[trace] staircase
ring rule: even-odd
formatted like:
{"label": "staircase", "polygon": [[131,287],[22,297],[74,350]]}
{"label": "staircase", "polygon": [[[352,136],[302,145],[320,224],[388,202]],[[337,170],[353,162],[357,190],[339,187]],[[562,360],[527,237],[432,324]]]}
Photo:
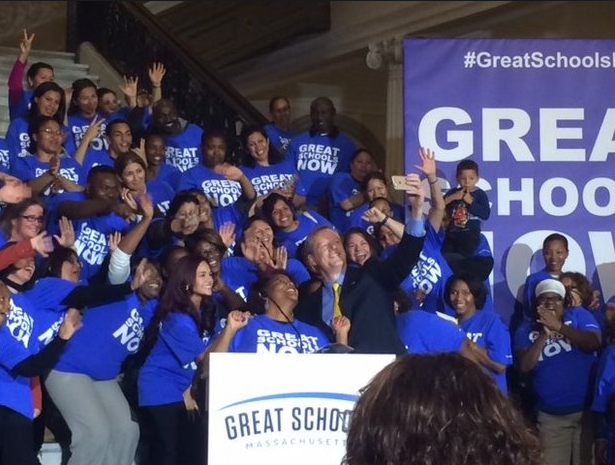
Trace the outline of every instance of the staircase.
{"label": "staircase", "polygon": [[[77,64],[75,54],[63,52],[32,50],[28,59],[28,63],[26,68],[33,63],[40,61],[50,64],[54,68],[55,80],[62,88],[66,88],[71,87],[73,81],[82,78],[88,78],[98,85],[100,77],[89,74],[89,65]],[[8,128],[9,123],[8,90],[8,78],[14,63],[19,53],[19,49],[7,47],[0,47],[0,136],[4,137]]]}

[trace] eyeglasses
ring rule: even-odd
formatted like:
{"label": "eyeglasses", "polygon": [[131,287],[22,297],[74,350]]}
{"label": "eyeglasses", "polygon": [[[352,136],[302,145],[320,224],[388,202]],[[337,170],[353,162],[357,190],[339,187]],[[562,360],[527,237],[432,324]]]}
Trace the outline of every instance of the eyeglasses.
{"label": "eyeglasses", "polygon": [[40,132],[50,135],[60,136],[64,134],[62,130],[53,130],[49,128],[43,128],[45,129],[41,129]]}
{"label": "eyeglasses", "polygon": [[559,296],[554,296],[552,297],[540,297],[536,300],[539,304],[548,303],[559,303],[563,301],[563,299]]}
{"label": "eyeglasses", "polygon": [[37,222],[42,224],[44,220],[44,216],[26,215],[25,215],[20,216],[28,222],[32,223]]}

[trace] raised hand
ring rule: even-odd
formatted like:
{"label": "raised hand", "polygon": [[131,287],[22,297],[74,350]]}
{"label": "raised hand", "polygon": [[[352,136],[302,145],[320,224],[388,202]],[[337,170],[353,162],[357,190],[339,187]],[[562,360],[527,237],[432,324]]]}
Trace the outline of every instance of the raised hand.
{"label": "raised hand", "polygon": [[337,316],[332,319],[331,326],[335,334],[348,334],[349,330],[350,330],[351,324],[350,320],[345,316]]}
{"label": "raised hand", "polygon": [[385,213],[384,213],[376,207],[372,207],[365,211],[362,216],[362,219],[372,224],[382,223],[386,217]]}
{"label": "raised hand", "polygon": [[281,270],[286,270],[288,259],[288,252],[285,246],[279,246],[274,251],[274,268]]}
{"label": "raised hand", "polygon": [[75,233],[73,225],[71,221],[66,217],[62,216],[59,221],[60,234],[53,236],[56,240],[60,246],[70,248],[74,246],[75,240]]}
{"label": "raised hand", "polygon": [[415,167],[427,175],[428,178],[433,177],[431,178],[436,178],[436,170],[435,153],[429,149],[421,148],[419,150],[419,156],[421,160],[422,164],[420,165],[415,165]]}
{"label": "raised hand", "polygon": [[51,237],[47,235],[46,231],[42,231],[36,236],[30,239],[31,244],[33,249],[37,252],[43,257],[47,257],[54,249],[53,244]]}
{"label": "raised hand", "polygon": [[134,76],[123,76],[124,83],[119,86],[120,89],[127,99],[132,99],[131,102],[136,102],[137,91],[138,87],[138,76],[132,77]]}
{"label": "raised hand", "polygon": [[141,137],[140,141],[139,146],[132,149],[133,153],[134,152],[142,158],[147,166],[148,165],[147,160],[145,149],[145,139]]}
{"label": "raised hand", "polygon": [[148,70],[149,79],[153,87],[160,87],[163,79],[166,73],[166,70],[164,64],[159,62],[155,62]]}
{"label": "raised hand", "polygon": [[109,254],[113,254],[117,248],[118,248],[122,238],[122,233],[118,231],[116,231],[108,235],[108,242]]}
{"label": "raised hand", "polygon": [[151,269],[147,269],[147,260],[144,258],[142,258],[137,267],[135,271],[134,276],[131,282],[131,289],[135,290],[139,288],[146,282],[150,279],[152,274]]}
{"label": "raised hand", "polygon": [[34,33],[28,36],[26,29],[23,29],[23,36],[20,42],[20,61],[25,62],[30,52],[35,35]]}
{"label": "raised hand", "polygon": [[138,209],[138,205],[137,201],[136,201],[133,193],[127,188],[122,188],[121,197],[124,202],[133,212],[133,213],[137,211]]}
{"label": "raised hand", "polygon": [[154,206],[153,201],[150,195],[146,193],[147,194],[140,195],[138,201],[141,211],[144,217],[148,219],[152,219],[154,215]]}
{"label": "raised hand", "polygon": [[556,315],[555,311],[547,309],[544,305],[540,305],[537,307],[537,311],[538,317],[537,322],[543,325],[545,332],[550,336],[552,332],[558,332],[561,327],[563,323]]}
{"label": "raised hand", "polygon": [[236,226],[235,223],[227,221],[220,226],[218,232],[223,242],[228,249],[235,241],[236,237],[235,230]]}
{"label": "raised hand", "polygon": [[102,125],[106,120],[103,118],[99,118],[97,114],[90,124],[83,136],[81,142],[82,143],[90,144],[94,139],[101,135],[102,131]]}
{"label": "raised hand", "polygon": [[232,310],[228,315],[226,321],[226,326],[231,330],[237,331],[247,325],[252,315],[248,312],[237,310]]}

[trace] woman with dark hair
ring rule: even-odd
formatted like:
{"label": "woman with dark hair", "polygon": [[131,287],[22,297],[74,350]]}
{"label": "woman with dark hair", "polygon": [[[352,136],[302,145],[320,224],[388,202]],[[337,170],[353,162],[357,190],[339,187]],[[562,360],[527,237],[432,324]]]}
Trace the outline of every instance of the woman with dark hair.
{"label": "woman with dark hair", "polygon": [[536,285],[542,280],[552,278],[558,280],[562,272],[569,254],[568,239],[563,234],[557,233],[551,233],[543,241],[541,252],[544,267],[541,269],[528,275],[523,286],[523,313],[522,317],[525,319],[533,319],[534,308],[533,304]]}
{"label": "woman with dark hair", "polygon": [[28,89],[23,89],[24,79],[24,73],[35,34],[28,35],[26,29],[20,42],[18,59],[15,62],[10,74],[8,81],[8,99],[10,119],[12,121],[19,117],[26,116],[30,105],[33,92],[42,83],[54,80],[54,70],[52,65],[42,62],[34,62],[28,69],[26,74]]}
{"label": "woman with dark hair", "polygon": [[[187,409],[193,407],[190,387],[194,377],[197,363],[203,360],[212,343],[216,312],[214,303],[211,297],[214,283],[210,267],[202,258],[189,255],[179,260],[165,287],[154,316],[147,330],[144,342],[149,354],[139,373],[138,387],[139,391],[139,404],[149,416],[155,433],[153,439],[155,463],[170,464],[198,463],[194,459],[198,447],[202,445],[203,437],[198,437],[188,422]],[[247,323],[247,318],[236,319],[232,315],[228,320],[226,333],[236,330]]]}
{"label": "woman with dark hair", "polygon": [[306,211],[298,212],[290,199],[276,192],[271,192],[263,202],[261,212],[263,216],[274,230],[276,243],[280,246],[284,246],[286,249],[290,258],[297,258],[299,245],[303,242],[310,232],[320,226],[325,226],[334,227],[331,223],[319,214],[313,211]]}
{"label": "woman with dark hair", "polygon": [[114,168],[124,187],[128,189],[135,196],[144,196],[146,193],[150,195],[155,207],[155,212],[154,216],[163,216],[169,207],[171,201],[176,194],[170,185],[163,181],[156,180],[150,181],[146,181],[146,163],[139,155],[132,151],[120,154],[115,160]]}
{"label": "woman with dark hair", "polygon": [[380,257],[380,246],[376,240],[365,230],[359,227],[352,227],[344,235],[344,248],[349,261],[359,266],[363,266],[368,259]]}
{"label": "woman with dark hair", "polygon": [[403,355],[379,372],[362,391],[352,415],[346,445],[346,454],[342,463],[346,465],[422,465],[427,464],[450,465],[542,465],[540,444],[536,436],[521,414],[477,364],[455,353],[441,353],[430,355]]}
{"label": "woman with dark hair", "polygon": [[12,121],[9,126],[5,137],[11,157],[26,156],[30,153],[30,141],[29,126],[34,119],[40,115],[48,116],[54,118],[61,126],[63,130],[63,136],[66,137],[68,133],[65,126],[66,106],[64,91],[57,83],[50,81],[39,85],[34,92],[28,114]]}
{"label": "woman with dark hair", "polygon": [[242,132],[242,139],[245,155],[242,170],[251,182],[256,192],[258,205],[269,193],[276,192],[291,199],[294,205],[299,207],[305,200],[305,192],[298,183],[298,171],[292,162],[285,160],[278,150],[274,147],[264,129],[256,126],[248,126]]}
{"label": "woman with dark hair", "polygon": [[607,341],[610,337],[607,333],[606,322],[605,309],[601,308],[599,300],[600,293],[592,288],[592,285],[587,277],[581,273],[577,272],[563,272],[559,278],[566,288],[570,296],[570,303],[572,307],[581,307],[589,311],[594,317],[599,324],[602,331],[603,341],[604,346],[608,345]]}
{"label": "woman with dark hair", "polygon": [[[317,351],[329,343],[328,337],[318,328],[298,320],[294,316],[294,309],[298,302],[299,292],[291,276],[285,272],[277,270],[260,279],[251,288],[249,298],[249,304],[253,312],[258,315],[249,320],[247,325],[236,333],[228,349],[229,352],[273,353],[280,354],[312,353]],[[344,316],[336,316],[331,323],[336,338],[336,342],[347,345],[350,326],[350,320]]]}
{"label": "woman with dark hair", "polygon": [[39,115],[29,124],[31,155],[15,159],[14,175],[23,181],[27,181],[31,188],[33,196],[43,195],[47,196],[64,191],[75,192],[83,192],[86,179],[80,164],[67,154],[62,145],[64,141],[64,131],[61,124],[51,116]]}
{"label": "woman with dark hair", "polygon": [[234,256],[224,258],[222,269],[224,281],[237,293],[246,299],[248,291],[252,283],[258,280],[258,278],[274,269],[285,270],[292,276],[295,282],[302,283],[309,279],[309,273],[301,261],[288,256],[285,247],[275,247],[273,229],[265,220],[258,216],[251,216],[245,223],[242,234],[238,241],[238,246]]}
{"label": "woman with dark hair", "polygon": [[[361,185],[361,189],[364,193],[366,202],[353,210],[345,225],[345,230],[355,226],[364,228],[371,234],[373,234],[374,226],[366,222],[362,217],[366,210],[371,208],[371,202],[378,198],[385,198],[390,201],[390,198],[387,181],[383,173],[378,171],[373,171],[366,175]],[[394,202],[392,205],[392,216],[403,222],[405,219],[405,211],[403,206]]]}
{"label": "woman with dark hair", "polygon": [[[193,254],[200,257],[206,261],[210,267],[214,281],[213,294],[214,299],[220,304],[218,309],[242,309],[246,307],[245,302],[242,297],[231,289],[222,278],[222,266],[223,258],[226,254],[228,249],[219,233],[211,229],[203,229],[187,237],[185,241],[185,247],[189,253]],[[218,317],[226,317],[226,312],[222,315],[218,315]]]}
{"label": "woman with dark hair", "polygon": [[589,420],[590,376],[596,362],[596,352],[601,346],[601,332],[598,324],[589,311],[581,307],[570,307],[570,297],[563,284],[558,279],[548,278],[537,283],[535,287],[534,308],[534,318],[521,323],[514,336],[515,361],[520,372],[532,374],[532,389],[536,398],[537,422],[547,465],[553,465],[571,462],[575,464],[591,463],[591,449],[586,439],[591,432]]}
{"label": "woman with dark hair", "polygon": [[352,153],[350,159],[350,172],[339,172],[334,174],[330,184],[328,193],[329,203],[329,217],[334,226],[340,230],[346,229],[348,219],[356,208],[364,204],[366,200],[365,195],[360,186],[365,180],[369,174],[376,170],[376,165],[372,153],[364,148],[359,148]]}
{"label": "woman with dark hair", "polygon": [[83,137],[90,125],[97,121],[100,122],[100,134],[90,142],[88,149],[99,152],[102,151],[106,152],[109,148],[109,142],[102,136],[105,132],[106,126],[102,116],[98,111],[98,102],[97,87],[94,82],[86,78],[76,80],[72,84],[72,91],[71,98],[67,112],[67,123],[69,134],[66,144],[69,153],[74,154],[81,143]]}
{"label": "woman with dark hair", "polygon": [[507,366],[512,364],[512,357],[510,335],[509,330],[498,314],[483,310],[486,301],[487,291],[483,283],[473,275],[463,274],[455,274],[447,280],[444,293],[445,302],[455,310],[459,325],[465,332],[470,340],[483,350],[475,350],[478,361],[489,374],[493,377],[503,393],[507,393],[506,372]]}
{"label": "woman with dark hair", "polygon": [[162,134],[154,133],[147,133],[144,138],[144,145],[145,157],[147,161],[146,178],[148,181],[157,180],[167,182],[175,191],[178,190],[181,173],[176,167],[166,163],[166,149],[167,147],[165,138]]}
{"label": "woman with dark hair", "polygon": [[45,216],[46,210],[44,204],[39,200],[35,198],[27,198],[16,204],[9,204],[0,215],[0,228],[2,235],[2,246],[8,241],[17,242],[35,237],[42,231],[45,224]]}

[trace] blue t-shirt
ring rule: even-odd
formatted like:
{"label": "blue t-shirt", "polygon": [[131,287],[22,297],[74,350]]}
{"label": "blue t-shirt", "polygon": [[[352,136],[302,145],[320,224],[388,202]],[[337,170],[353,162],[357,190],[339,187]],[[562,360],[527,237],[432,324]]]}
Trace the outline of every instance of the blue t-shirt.
{"label": "blue t-shirt", "polygon": [[119,374],[123,362],[127,356],[134,353],[138,350],[143,334],[153,315],[157,300],[151,300],[141,303],[134,291],[122,300],[99,306],[89,308],[85,313],[82,320],[82,328],[71,338],[54,369],[63,372],[84,374],[95,380],[112,380]]}
{"label": "blue t-shirt", "polygon": [[286,158],[294,163],[299,173],[301,182],[307,192],[307,203],[314,206],[322,196],[326,194],[334,172],[349,172],[350,155],[357,149],[353,141],[341,132],[334,138],[327,135],[318,135],[310,136],[309,130],[296,136],[289,145]]}
{"label": "blue t-shirt", "polygon": [[615,427],[613,415],[614,413],[611,404],[611,399],[615,391],[615,345],[609,345],[602,353],[598,362],[596,373],[596,379],[591,410],[606,415],[607,427],[606,435],[607,439],[607,465],[615,465]]}
{"label": "blue t-shirt", "polygon": [[9,99],[9,106],[10,120],[12,121],[19,117],[26,117],[30,108],[31,104],[31,100],[34,94],[34,90],[30,89],[23,88],[21,92],[20,98],[16,104],[11,105]]}
{"label": "blue t-shirt", "polygon": [[239,182],[227,179],[225,177],[202,165],[196,165],[183,173],[180,181],[179,190],[184,190],[196,188],[204,192],[206,196],[214,206],[226,206],[234,204],[243,193],[241,185]]}
{"label": "blue t-shirt", "polygon": [[196,324],[190,316],[184,313],[171,312],[161,324],[159,336],[146,361],[140,370],[138,381],[139,405],[144,406],[162,405],[182,401],[184,392],[191,383],[196,367],[195,360],[208,346],[213,340],[210,333],[200,335]]}
{"label": "blue t-shirt", "polygon": [[79,284],[61,278],[53,277],[46,277],[38,280],[34,286],[23,294],[30,302],[36,302],[32,312],[35,316],[34,327],[34,336],[38,341],[41,348],[51,342],[56,335],[63,320],[67,306],[61,305],[61,301],[73,291]]}
{"label": "blue t-shirt", "polygon": [[416,354],[443,352],[457,352],[461,347],[466,337],[465,333],[457,326],[453,322],[445,320],[433,313],[426,312],[421,310],[412,310],[399,314],[396,318],[396,322],[397,332],[400,338],[405,345],[409,354],[418,353]]}
{"label": "blue t-shirt", "polygon": [[280,230],[275,230],[275,238],[277,245],[286,247],[289,258],[294,258],[301,259],[297,255],[298,249],[301,243],[306,239],[310,232],[320,226],[328,226],[334,229],[336,229],[326,218],[313,211],[305,211],[301,213],[296,213],[298,222],[297,228],[293,231],[287,232]]}
{"label": "blue t-shirt", "polygon": [[0,138],[0,172],[10,173],[14,164],[14,157],[10,153],[7,142],[5,138]]}
{"label": "blue t-shirt", "polygon": [[[104,118],[102,114],[97,113],[93,118],[86,118],[78,114],[68,115],[68,129],[69,135],[65,144],[68,153],[74,154],[80,145],[84,135],[96,116],[98,121]],[[108,152],[109,144],[107,140],[104,136],[107,124],[107,120],[100,125],[100,134],[92,140],[86,152],[86,159],[90,151],[97,152],[104,151]]]}
{"label": "blue t-shirt", "polygon": [[178,191],[182,173],[177,168],[166,163],[161,163],[159,172],[158,177],[154,180],[159,180],[168,183],[172,187],[174,191]]}
{"label": "blue t-shirt", "polygon": [[[419,259],[408,277],[402,282],[401,287],[406,293],[413,295],[418,290],[422,291],[425,296],[420,308],[426,311],[433,312],[439,311],[454,317],[457,313],[445,302],[444,295],[447,280],[454,274],[441,252],[441,248],[444,238],[444,231],[436,232],[427,220],[425,241]],[[473,255],[478,256],[491,256],[491,252],[486,238],[481,234],[479,244]],[[489,292],[482,310],[486,312],[493,312],[493,299]],[[485,281],[486,290],[489,290],[489,282]]]}
{"label": "blue t-shirt", "polygon": [[291,130],[286,131],[276,127],[273,123],[269,123],[263,128],[266,134],[270,141],[277,150],[283,155],[287,150],[291,140],[299,133]]}
{"label": "blue t-shirt", "polygon": [[[50,169],[50,162],[43,162],[33,155],[26,155],[28,156],[19,157],[14,160],[13,174],[23,181],[28,181],[36,178],[42,175]],[[60,175],[74,182],[79,185],[84,186],[86,181],[86,177],[80,164],[71,157],[67,156],[60,156],[60,166],[58,171]],[[49,188],[41,194],[47,196],[51,195],[51,189]]]}
{"label": "blue t-shirt", "polygon": [[[480,347],[485,348],[490,359],[497,363],[504,365],[511,365],[513,360],[512,356],[510,334],[508,329],[502,320],[500,316],[493,312],[486,312],[482,310],[477,310],[473,316],[464,321],[460,321],[459,325],[466,333],[468,338]],[[506,372],[501,373],[497,373],[491,370],[486,370],[495,380],[498,386],[503,393],[507,393]]]}
{"label": "blue t-shirt", "polygon": [[118,231],[124,233],[132,226],[126,220],[114,213],[78,220],[73,220],[73,225],[75,233],[75,248],[80,259],[83,265],[81,277],[86,280],[96,274],[100,268],[109,250],[108,241],[108,236],[112,233]]}
{"label": "blue t-shirt", "polygon": [[311,353],[318,350],[329,342],[328,338],[320,329],[295,319],[292,323],[273,320],[268,316],[263,314],[253,317],[246,326],[238,331],[229,345],[229,352],[266,353],[286,354]]}
{"label": "blue t-shirt", "polygon": [[331,221],[339,230],[343,230],[348,222],[351,215],[354,209],[344,210],[340,207],[341,202],[350,198],[351,196],[361,192],[361,187],[359,182],[352,177],[350,173],[344,172],[334,173],[329,192],[329,216]]}
{"label": "blue t-shirt", "polygon": [[305,190],[298,181],[298,173],[294,164],[290,161],[285,160],[281,162],[267,166],[262,166],[257,164],[253,167],[243,165],[240,167],[242,171],[252,184],[256,192],[257,196],[262,196],[268,194],[276,189],[282,188],[291,183],[295,182],[295,193],[299,195],[305,195]]}
{"label": "blue t-shirt", "polygon": [[[565,415],[584,410],[589,387],[590,373],[596,361],[596,354],[583,352],[574,346],[566,339],[557,334],[553,334],[544,344],[536,365],[532,370],[533,380],[533,390],[537,397],[538,409],[552,415]],[[563,319],[564,323],[576,329],[595,332],[599,335],[600,330],[596,321],[588,311],[581,307],[565,308]],[[521,323],[514,336],[514,350],[528,349],[539,336],[539,331],[533,328],[533,323],[528,320]]]}
{"label": "blue t-shirt", "polygon": [[166,143],[166,163],[176,168],[182,173],[197,165],[203,160],[203,155],[200,148],[203,134],[204,132],[202,128],[194,124],[187,124],[183,131],[175,135],[164,135]]}
{"label": "blue t-shirt", "polygon": [[167,182],[163,181],[158,178],[158,179],[151,180],[146,182],[146,186],[147,192],[151,197],[155,207],[164,215],[165,215],[175,194],[174,190]]}
{"label": "blue t-shirt", "polygon": [[30,378],[26,377],[13,375],[9,370],[34,353],[23,345],[22,341],[17,340],[11,333],[9,329],[5,325],[0,328],[0,404],[17,412],[29,419],[33,419],[34,409],[30,387]]}

